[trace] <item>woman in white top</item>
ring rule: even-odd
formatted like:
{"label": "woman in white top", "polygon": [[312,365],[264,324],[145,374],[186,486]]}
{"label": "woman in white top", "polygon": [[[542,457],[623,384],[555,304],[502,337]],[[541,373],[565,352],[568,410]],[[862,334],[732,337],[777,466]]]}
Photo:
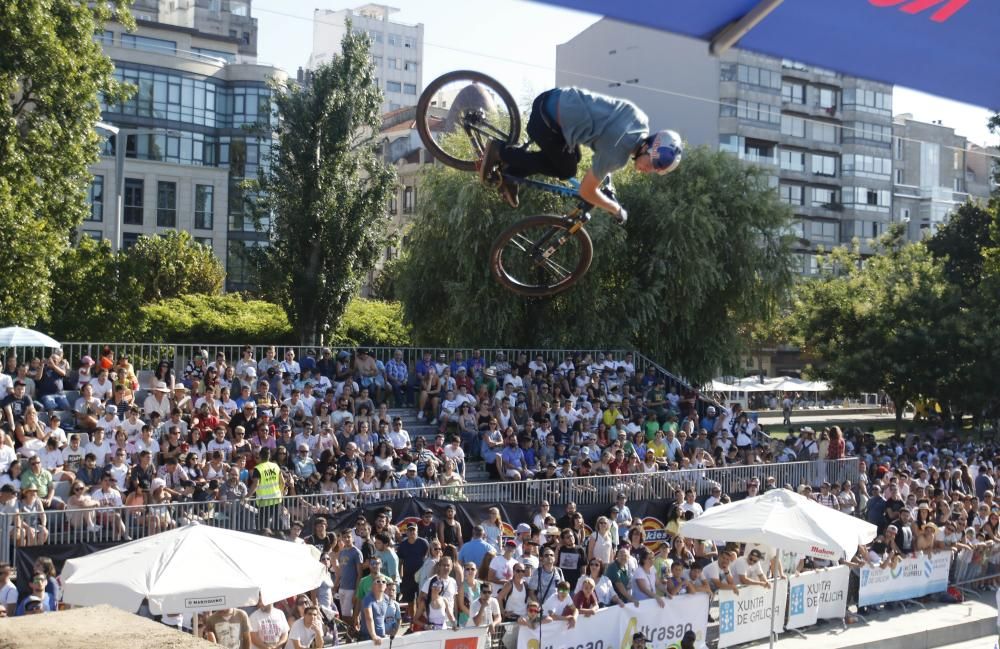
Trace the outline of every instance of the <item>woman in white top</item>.
{"label": "woman in white top", "polygon": [[354,466],[348,465],[343,468],[343,475],[338,481],[338,491],[342,496],[342,502],[347,508],[355,507],[357,503],[357,496],[360,491],[360,486],[355,476]]}
{"label": "woman in white top", "polygon": [[382,487],[382,484],[377,478],[373,467],[369,465],[364,467],[363,473],[359,483],[359,489],[364,501],[368,502],[380,499],[378,492]]}
{"label": "woman in white top", "polygon": [[840,492],[838,496],[838,502],[840,511],[845,514],[853,515],[857,506],[857,500],[853,492],[852,486],[850,481],[844,481]]}
{"label": "woman in white top", "polygon": [[637,560],[638,565],[632,576],[632,594],[637,601],[641,601],[655,598],[661,608],[665,606],[665,601],[657,590],[656,571],[654,565],[654,554],[644,547],[638,551]]}
{"label": "woman in white top", "polygon": [[596,529],[590,538],[587,544],[587,549],[588,559],[592,561],[596,559],[606,565],[610,562],[614,551],[614,540],[611,533],[611,529],[610,520],[606,517],[602,516],[597,519],[596,525]]}
{"label": "woman in white top", "polygon": [[524,564],[516,563],[513,569],[513,579],[505,583],[497,595],[503,611],[503,617],[505,621],[513,621],[527,614],[527,603],[528,593],[526,584],[524,580],[525,572]]}
{"label": "woman in white top", "polygon": [[430,584],[430,591],[428,597],[428,603],[426,608],[427,626],[428,629],[443,629],[447,627],[454,627],[456,622],[449,599],[442,596],[444,582],[439,579],[433,579]]}
{"label": "woman in white top", "polygon": [[603,608],[612,605],[612,599],[615,595],[614,586],[605,574],[605,568],[607,564],[595,559],[590,559],[586,571],[580,576],[575,587],[574,593],[579,592],[583,587],[584,580],[589,577],[595,584],[594,592],[598,600],[599,605]]}

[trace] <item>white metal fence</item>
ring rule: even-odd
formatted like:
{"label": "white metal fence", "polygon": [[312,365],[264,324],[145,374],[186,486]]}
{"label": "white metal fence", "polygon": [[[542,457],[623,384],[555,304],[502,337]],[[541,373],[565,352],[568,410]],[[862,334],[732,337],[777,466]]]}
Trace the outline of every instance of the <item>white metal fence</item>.
{"label": "white metal fence", "polygon": [[[816,485],[824,480],[857,483],[859,466],[855,457],[841,460],[752,465],[611,476],[595,476],[539,480],[472,483],[459,486],[428,486],[421,489],[390,489],[364,494],[323,494],[285,497],[276,520],[263,516],[252,500],[227,502],[221,501],[151,504],[131,507],[53,510],[46,512],[44,524],[48,534],[46,544],[101,543],[145,536],[193,521],[243,531],[257,531],[265,527],[287,528],[291,520],[304,520],[316,514],[335,514],[368,502],[385,501],[408,497],[475,502],[537,504],[545,498],[553,505],[563,505],[571,501],[579,505],[614,504],[616,493],[625,492],[633,499],[671,499],[675,490],[693,487],[703,496],[717,483],[725,493],[737,496],[745,492],[748,481],[755,477],[764,486],[768,477],[774,477],[776,486]],[[40,524],[36,515],[0,514],[0,561],[10,561],[13,551],[13,530],[24,524]]]}

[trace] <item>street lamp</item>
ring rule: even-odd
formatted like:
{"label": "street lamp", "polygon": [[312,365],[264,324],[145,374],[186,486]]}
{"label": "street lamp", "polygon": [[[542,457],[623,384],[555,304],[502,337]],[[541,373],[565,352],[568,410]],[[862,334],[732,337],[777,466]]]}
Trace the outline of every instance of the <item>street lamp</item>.
{"label": "street lamp", "polygon": [[126,155],[126,140],[129,135],[142,135],[155,134],[180,135],[179,131],[164,129],[126,129],[99,121],[95,123],[95,128],[115,137],[115,154],[116,166],[115,186],[116,204],[114,226],[112,236],[112,250],[117,253],[122,247],[122,238],[124,207],[124,171]]}
{"label": "street lamp", "polygon": [[118,137],[122,133],[122,129],[113,125],[100,121],[95,124],[96,128],[109,134],[115,136],[115,150],[116,164],[115,187],[116,204],[112,242],[113,252],[118,252],[121,248],[123,215],[125,148],[124,136]]}

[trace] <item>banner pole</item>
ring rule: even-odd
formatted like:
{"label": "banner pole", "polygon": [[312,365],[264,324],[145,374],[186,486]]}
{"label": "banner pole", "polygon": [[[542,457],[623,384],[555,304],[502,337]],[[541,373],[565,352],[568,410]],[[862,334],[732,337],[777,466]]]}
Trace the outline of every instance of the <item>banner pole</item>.
{"label": "banner pole", "polygon": [[[777,578],[776,575],[771,587],[772,591],[772,596],[770,620],[769,648],[773,649],[775,636],[775,624],[774,620],[777,590]],[[783,550],[777,549],[778,564],[781,565],[783,557]]]}

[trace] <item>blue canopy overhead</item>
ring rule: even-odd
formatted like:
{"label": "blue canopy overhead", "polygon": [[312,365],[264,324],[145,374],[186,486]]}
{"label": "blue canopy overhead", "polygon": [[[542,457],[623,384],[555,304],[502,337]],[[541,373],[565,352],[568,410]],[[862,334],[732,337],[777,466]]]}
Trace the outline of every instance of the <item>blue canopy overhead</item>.
{"label": "blue canopy overhead", "polygon": [[639,0],[612,2],[605,0],[541,0],[541,1],[709,41],[717,54],[731,45],[780,58],[790,59],[851,75],[904,86],[992,109],[1000,108],[1000,0]]}

